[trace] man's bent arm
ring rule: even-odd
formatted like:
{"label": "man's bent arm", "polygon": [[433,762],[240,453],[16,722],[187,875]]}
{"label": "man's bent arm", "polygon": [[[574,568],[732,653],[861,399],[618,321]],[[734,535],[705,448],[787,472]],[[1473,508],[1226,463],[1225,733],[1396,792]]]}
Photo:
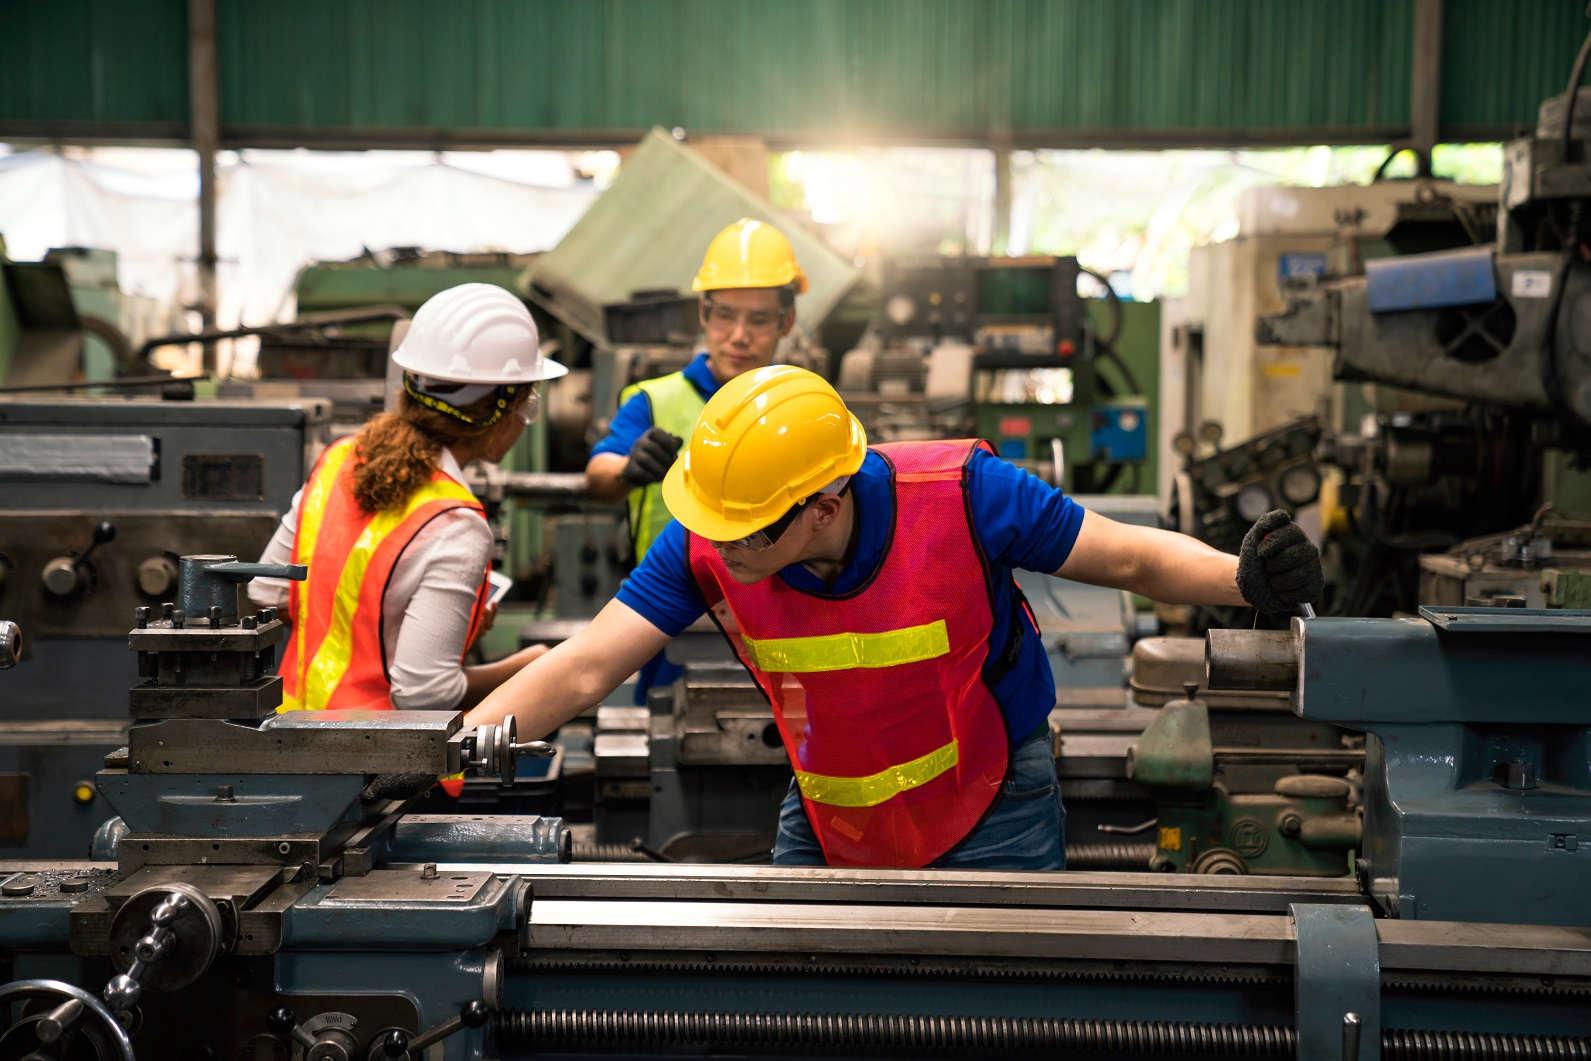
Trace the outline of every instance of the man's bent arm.
{"label": "man's bent arm", "polygon": [[465,726],[499,722],[510,713],[516,717],[519,741],[541,739],[589,707],[596,705],[660,651],[672,639],[628,606],[615,599],[609,602],[587,627],[520,670],[464,716]]}
{"label": "man's bent arm", "polygon": [[1221,552],[1188,535],[1152,528],[1123,524],[1088,511],[1068,559],[1053,574],[1070,580],[1126,590],[1159,602],[1173,604],[1246,605],[1236,585],[1237,557]]}
{"label": "man's bent arm", "polygon": [[588,496],[598,501],[613,502],[621,500],[636,486],[621,475],[629,457],[625,455],[605,452],[591,456],[585,470],[585,486]]}

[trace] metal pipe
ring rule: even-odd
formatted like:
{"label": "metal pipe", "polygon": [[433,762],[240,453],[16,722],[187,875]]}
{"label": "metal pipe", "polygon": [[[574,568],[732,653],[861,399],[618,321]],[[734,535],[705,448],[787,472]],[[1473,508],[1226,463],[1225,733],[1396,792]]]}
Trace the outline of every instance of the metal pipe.
{"label": "metal pipe", "polygon": [[1299,647],[1297,636],[1290,631],[1237,630],[1209,630],[1206,636],[1206,688],[1217,690],[1249,690],[1290,691],[1296,687],[1299,675],[1298,659]]}

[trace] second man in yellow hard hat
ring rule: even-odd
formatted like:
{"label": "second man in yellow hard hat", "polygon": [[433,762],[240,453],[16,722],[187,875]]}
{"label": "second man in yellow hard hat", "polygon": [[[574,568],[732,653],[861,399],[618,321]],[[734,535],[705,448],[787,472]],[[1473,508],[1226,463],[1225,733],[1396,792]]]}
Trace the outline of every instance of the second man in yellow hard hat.
{"label": "second man in yellow hard hat", "polygon": [[[671,518],[660,485],[707,401],[726,383],[745,372],[770,365],[779,342],[795,326],[795,297],[807,290],[807,280],[786,237],[772,225],[743,218],[720,232],[709,246],[692,288],[702,294],[700,312],[707,348],[680,371],[629,386],[622,393],[607,435],[594,446],[586,469],[587,493],[600,501],[626,499],[634,559],[638,564]],[[659,656],[641,672],[636,701],[643,704],[650,686],[671,683],[680,672]]]}

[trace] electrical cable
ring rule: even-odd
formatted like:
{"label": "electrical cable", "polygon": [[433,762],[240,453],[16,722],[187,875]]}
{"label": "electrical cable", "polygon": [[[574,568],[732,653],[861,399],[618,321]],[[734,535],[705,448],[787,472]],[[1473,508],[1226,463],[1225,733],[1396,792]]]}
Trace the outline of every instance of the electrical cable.
{"label": "electrical cable", "polygon": [[1096,344],[1106,348],[1112,348],[1121,335],[1125,324],[1125,310],[1120,299],[1105,277],[1089,268],[1079,266],[1079,271],[1094,278],[1104,289],[1112,308],[1112,329],[1108,338],[1096,338]]}
{"label": "electrical cable", "polygon": [[1572,141],[1572,121],[1577,101],[1578,91],[1588,62],[1591,58],[1591,32],[1588,32],[1573,64],[1565,96],[1565,106],[1560,138],[1560,159],[1566,163],[1569,159],[1569,152]]}

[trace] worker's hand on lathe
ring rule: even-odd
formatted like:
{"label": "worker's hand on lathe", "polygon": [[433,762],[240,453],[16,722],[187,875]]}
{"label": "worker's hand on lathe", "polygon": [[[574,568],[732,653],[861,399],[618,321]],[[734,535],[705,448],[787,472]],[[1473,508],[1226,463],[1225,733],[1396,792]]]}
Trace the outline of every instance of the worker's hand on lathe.
{"label": "worker's hand on lathe", "polygon": [[1261,612],[1286,613],[1295,611],[1299,604],[1317,602],[1323,593],[1324,579],[1319,552],[1285,510],[1274,510],[1260,517],[1246,535],[1240,548],[1236,579],[1239,591],[1247,602]]}
{"label": "worker's hand on lathe", "polygon": [[675,460],[683,440],[659,427],[654,426],[648,429],[633,446],[621,474],[624,478],[637,486],[642,486],[661,481]]}

